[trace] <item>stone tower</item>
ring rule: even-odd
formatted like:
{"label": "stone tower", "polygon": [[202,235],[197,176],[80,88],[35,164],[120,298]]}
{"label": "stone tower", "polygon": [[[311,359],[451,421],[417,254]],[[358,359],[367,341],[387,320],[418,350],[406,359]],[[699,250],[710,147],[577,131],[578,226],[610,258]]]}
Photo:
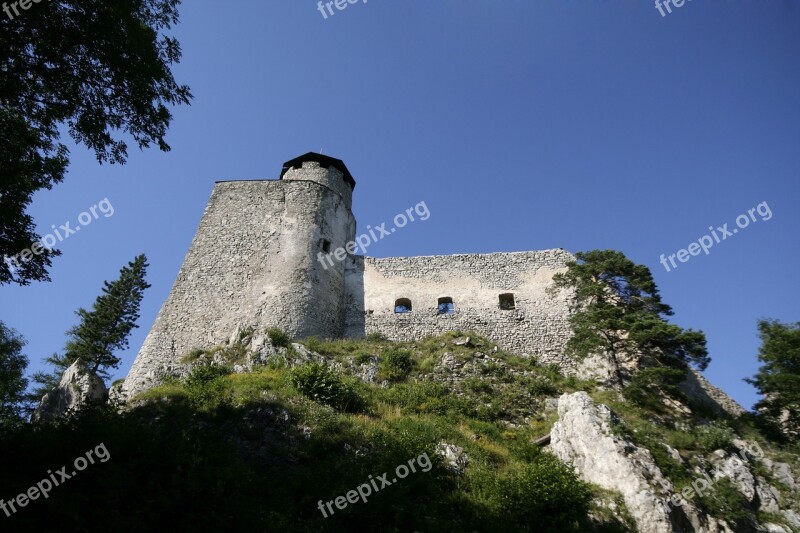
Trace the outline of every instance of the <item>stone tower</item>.
{"label": "stone tower", "polygon": [[298,338],[314,335],[322,337],[343,337],[345,327],[344,261],[333,261],[332,265],[318,262],[318,253],[333,251],[354,239],[356,224],[352,211],[352,197],[355,181],[342,161],[316,153],[309,153],[284,163],[279,180],[229,181],[217,182],[176,280],[126,379],[124,387],[131,394],[150,387],[161,373],[180,366],[180,358],[192,350],[224,343],[238,327],[248,325],[260,328],[275,326]]}

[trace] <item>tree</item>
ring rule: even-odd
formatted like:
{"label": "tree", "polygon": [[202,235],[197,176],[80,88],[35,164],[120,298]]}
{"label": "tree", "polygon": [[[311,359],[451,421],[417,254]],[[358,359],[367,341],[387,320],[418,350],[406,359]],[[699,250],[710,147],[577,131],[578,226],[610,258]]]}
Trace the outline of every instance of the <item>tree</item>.
{"label": "tree", "polygon": [[754,407],[779,423],[787,433],[800,434],[800,322],[793,324],[783,324],[775,320],[759,320],[758,325],[759,335],[762,343],[759,351],[758,358],[762,365],[754,378],[744,380],[755,386],[764,397]]}
{"label": "tree", "polygon": [[189,88],[176,83],[169,67],[180,60],[181,53],[178,41],[161,33],[177,23],[180,0],[60,0],[34,4],[11,19],[0,11],[0,183],[0,285],[10,283],[26,285],[33,281],[47,281],[52,257],[59,255],[59,251],[46,249],[14,265],[3,259],[16,256],[41,240],[27,211],[34,193],[62,182],[69,161],[67,148],[61,141],[61,131],[67,131],[72,139],[94,151],[98,162],[125,164],[127,156],[127,142],[114,136],[122,133],[142,149],[154,144],[164,151],[169,151],[165,136],[172,118],[168,105],[188,104],[191,99]]}
{"label": "tree", "polygon": [[[567,272],[555,274],[553,291],[563,287],[573,289],[572,314],[570,318],[573,334],[566,346],[567,352],[579,358],[598,353],[607,354],[614,367],[618,386],[632,385],[630,397],[640,399],[656,389],[669,395],[676,395],[676,385],[685,378],[689,363],[705,370],[710,360],[707,353],[705,337],[701,331],[686,330],[667,322],[664,317],[673,315],[671,307],[663,303],[650,271],[646,266],[635,264],[620,252],[611,250],[595,250],[576,254],[577,261],[567,262]],[[635,360],[638,366],[648,366],[631,379],[623,373],[621,362],[622,357]]]}
{"label": "tree", "polygon": [[144,291],[150,286],[145,280],[147,265],[146,255],[142,254],[120,270],[120,277],[114,282],[104,282],[102,293],[95,301],[91,311],[80,308],[76,313],[80,318],[80,323],[68,331],[68,338],[63,355],[56,354],[44,360],[55,367],[52,373],[36,373],[33,380],[40,385],[36,393],[47,393],[59,380],[64,371],[77,360],[83,360],[91,371],[107,380],[109,376],[108,370],[119,367],[120,359],[115,353],[128,347],[128,338],[132,330],[137,327],[136,322],[139,318],[139,310]]}
{"label": "tree", "polygon": [[24,377],[24,372],[28,364],[28,358],[21,352],[26,341],[12,329],[8,328],[0,321],[0,428],[21,423],[25,407],[25,391],[29,382]]}

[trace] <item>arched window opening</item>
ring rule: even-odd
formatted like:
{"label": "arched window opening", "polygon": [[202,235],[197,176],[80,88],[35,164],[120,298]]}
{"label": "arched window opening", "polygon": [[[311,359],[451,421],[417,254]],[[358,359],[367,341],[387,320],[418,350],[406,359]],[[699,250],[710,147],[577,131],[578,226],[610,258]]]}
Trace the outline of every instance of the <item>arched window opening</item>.
{"label": "arched window opening", "polygon": [[454,314],[454,305],[452,297],[442,297],[438,299],[438,314]]}
{"label": "arched window opening", "polygon": [[515,301],[513,293],[505,293],[499,295],[499,305],[501,310],[515,310]]}
{"label": "arched window opening", "polygon": [[412,304],[410,299],[406,298],[398,298],[395,303],[395,314],[407,313],[412,311]]}

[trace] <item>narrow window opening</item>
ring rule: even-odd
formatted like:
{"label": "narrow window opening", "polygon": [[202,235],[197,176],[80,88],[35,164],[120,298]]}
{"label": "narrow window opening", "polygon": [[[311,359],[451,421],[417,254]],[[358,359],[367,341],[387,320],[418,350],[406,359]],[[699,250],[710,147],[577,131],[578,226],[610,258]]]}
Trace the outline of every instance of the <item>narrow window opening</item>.
{"label": "narrow window opening", "polygon": [[331,244],[329,240],[323,239],[321,241],[321,246],[322,252],[326,254],[330,253],[330,246]]}
{"label": "narrow window opening", "polygon": [[454,305],[452,297],[443,297],[438,299],[438,314],[454,314],[455,310],[454,309]]}
{"label": "narrow window opening", "polygon": [[499,305],[501,310],[515,310],[515,301],[513,293],[505,293],[499,295]]}
{"label": "narrow window opening", "polygon": [[412,304],[410,299],[405,298],[401,298],[396,300],[395,305],[395,313],[399,314],[403,313],[407,313],[412,311]]}

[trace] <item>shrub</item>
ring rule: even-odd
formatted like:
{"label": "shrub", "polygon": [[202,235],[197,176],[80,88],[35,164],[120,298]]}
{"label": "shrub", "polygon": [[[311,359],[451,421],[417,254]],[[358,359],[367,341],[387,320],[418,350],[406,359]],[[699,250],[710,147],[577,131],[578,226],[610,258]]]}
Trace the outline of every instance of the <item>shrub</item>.
{"label": "shrub", "polygon": [[193,349],[187,354],[182,357],[180,361],[181,363],[188,364],[198,361],[201,357],[205,355],[205,350],[201,349]]}
{"label": "shrub", "polygon": [[460,419],[466,416],[475,416],[476,412],[472,402],[466,399],[455,396],[450,389],[437,383],[429,382],[415,382],[411,383],[403,383],[388,389],[380,389],[376,391],[385,402],[401,407],[404,411],[419,414],[433,414]]}
{"label": "shrub", "polygon": [[710,489],[698,495],[701,506],[711,515],[736,524],[741,524],[750,518],[747,501],[728,478],[721,478],[713,483]]}
{"label": "shrub", "polygon": [[410,353],[404,350],[391,350],[384,353],[381,358],[380,365],[380,378],[388,380],[392,382],[399,382],[406,379],[413,368],[413,360]]}
{"label": "shrub", "polygon": [[489,394],[493,392],[493,388],[491,384],[487,380],[476,377],[470,377],[463,380],[463,384],[466,390],[478,394]]}
{"label": "shrub", "polygon": [[347,383],[337,374],[331,371],[324,365],[314,362],[294,368],[291,373],[290,380],[293,386],[303,395],[313,400],[330,406],[343,411],[355,411],[363,407],[363,401],[357,393],[351,383]]}
{"label": "shrub", "polygon": [[372,342],[379,342],[386,341],[387,339],[385,335],[381,333],[377,332],[372,332],[374,333],[371,333],[366,336],[366,340]]}
{"label": "shrub", "polygon": [[552,396],[558,394],[560,391],[556,385],[549,380],[538,377],[533,379],[532,379],[528,385],[528,392],[532,395],[537,397],[546,396]]}
{"label": "shrub", "polygon": [[221,377],[231,374],[231,370],[226,367],[215,365],[201,365],[192,369],[185,379],[186,385],[190,387],[197,386],[203,386]]}
{"label": "shrub", "polygon": [[715,421],[710,424],[699,427],[695,431],[697,444],[699,449],[705,452],[711,452],[718,449],[729,450],[733,444],[733,430],[723,422],[719,422]]}
{"label": "shrub", "polygon": [[586,515],[591,498],[589,485],[581,481],[570,467],[561,462],[555,456],[541,452],[535,460],[497,478],[497,484],[493,498],[500,514],[518,527],[525,528],[532,524],[546,525],[542,531],[578,531],[578,522]]}
{"label": "shrub", "polygon": [[366,353],[358,353],[354,358],[354,362],[359,365],[368,364],[372,361],[373,355]]}
{"label": "shrub", "polygon": [[210,409],[231,403],[231,396],[230,392],[222,381],[223,378],[231,374],[231,370],[226,367],[208,364],[204,364],[194,367],[184,380],[186,391],[191,402],[199,409]]}
{"label": "shrub", "polygon": [[281,347],[288,348],[291,340],[289,336],[284,332],[280,329],[276,327],[272,327],[265,330],[270,340],[271,344],[275,347]]}

